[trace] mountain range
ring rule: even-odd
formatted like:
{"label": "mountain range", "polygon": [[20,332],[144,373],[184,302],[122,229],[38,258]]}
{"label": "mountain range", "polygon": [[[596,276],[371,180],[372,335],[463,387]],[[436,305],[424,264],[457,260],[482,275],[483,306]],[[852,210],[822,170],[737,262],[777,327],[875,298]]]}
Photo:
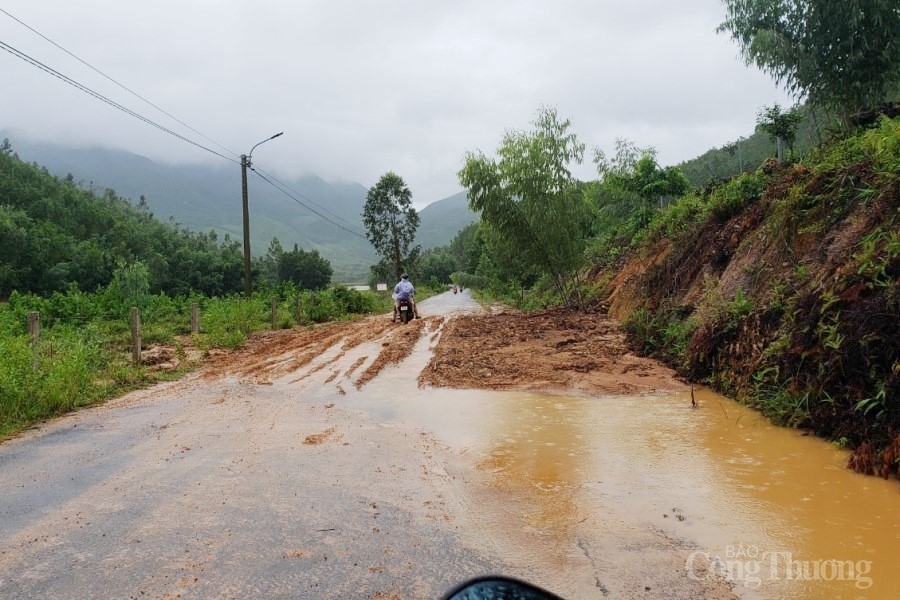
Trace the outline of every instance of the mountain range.
{"label": "mountain range", "polygon": [[[227,234],[233,240],[243,240],[241,170],[238,164],[226,167],[164,164],[123,150],[95,147],[72,147],[14,137],[7,132],[0,132],[0,139],[8,138],[13,150],[22,160],[39,165],[60,178],[71,175],[80,186],[103,193],[107,188],[136,205],[143,201],[156,218],[199,232],[215,231],[221,238]],[[332,264],[335,281],[362,282],[368,278],[369,266],[377,262],[376,254],[367,239],[361,217],[368,189],[357,182],[327,182],[314,174],[282,181],[261,170],[248,172],[248,194],[250,214],[251,250],[254,256],[265,254],[275,237],[287,251],[297,244],[302,250],[316,250]],[[415,243],[426,249],[447,245],[460,230],[477,219],[477,215],[469,210],[465,191],[430,204],[419,211],[420,223]]]}

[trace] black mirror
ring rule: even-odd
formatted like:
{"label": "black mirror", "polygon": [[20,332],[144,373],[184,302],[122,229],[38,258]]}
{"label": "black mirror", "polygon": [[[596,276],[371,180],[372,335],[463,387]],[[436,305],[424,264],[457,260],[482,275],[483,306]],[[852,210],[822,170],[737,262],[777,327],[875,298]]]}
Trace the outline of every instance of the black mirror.
{"label": "black mirror", "polygon": [[463,584],[444,596],[443,600],[562,600],[558,596],[523,581],[501,576],[489,576],[471,580]]}

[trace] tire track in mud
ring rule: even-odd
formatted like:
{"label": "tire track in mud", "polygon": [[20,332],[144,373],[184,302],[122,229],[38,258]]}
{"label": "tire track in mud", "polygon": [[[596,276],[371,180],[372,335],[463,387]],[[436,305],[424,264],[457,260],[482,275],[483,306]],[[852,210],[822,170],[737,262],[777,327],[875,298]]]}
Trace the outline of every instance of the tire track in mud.
{"label": "tire track in mud", "polygon": [[[432,334],[432,342],[439,334],[444,318],[430,317],[399,325],[393,323],[383,316],[379,316],[350,321],[324,324],[308,328],[265,332],[254,335],[243,348],[214,357],[200,375],[205,381],[228,375],[236,375],[258,385],[271,385],[274,380],[290,374],[297,376],[286,383],[293,384],[306,380],[327,368],[333,368],[322,383],[327,384],[334,383],[339,393],[346,393],[340,384],[347,380],[358,390],[378,375],[386,366],[398,364],[410,355],[421,335]],[[350,353],[364,344],[380,344],[380,348],[374,358],[353,382],[350,378],[370,360],[371,351],[355,357]],[[341,360],[354,360],[349,366],[341,367]]]}
{"label": "tire track in mud", "polygon": [[402,325],[391,332],[382,344],[381,350],[375,359],[361,374],[354,383],[357,390],[378,375],[386,366],[400,363],[411,354],[418,340],[426,330],[426,325],[433,319],[417,319],[408,324]]}

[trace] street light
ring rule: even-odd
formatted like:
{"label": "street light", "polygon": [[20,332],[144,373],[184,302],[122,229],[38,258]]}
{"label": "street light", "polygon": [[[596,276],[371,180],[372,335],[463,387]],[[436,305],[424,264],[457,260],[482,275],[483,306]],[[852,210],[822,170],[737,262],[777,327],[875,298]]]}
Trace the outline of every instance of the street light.
{"label": "street light", "polygon": [[251,159],[253,150],[263,143],[281,136],[285,132],[280,132],[254,145],[251,149],[248,155],[241,155],[242,183],[243,213],[243,233],[245,294],[248,299],[252,294],[250,249],[249,214],[247,176],[247,170],[251,165]]}

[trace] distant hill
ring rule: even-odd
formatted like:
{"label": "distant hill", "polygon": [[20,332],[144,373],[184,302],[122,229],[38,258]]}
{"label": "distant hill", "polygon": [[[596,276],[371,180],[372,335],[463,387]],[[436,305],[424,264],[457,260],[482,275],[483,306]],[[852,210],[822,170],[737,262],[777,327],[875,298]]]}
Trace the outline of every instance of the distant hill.
{"label": "distant hill", "polygon": [[[52,174],[65,178],[69,173],[80,186],[100,192],[108,188],[137,205],[143,196],[150,211],[160,220],[172,220],[194,231],[215,231],[221,236],[228,234],[232,239],[241,240],[243,234],[240,166],[236,165],[217,167],[198,165],[167,165],[126,151],[103,148],[74,148],[45,143],[37,143],[0,131],[0,139],[9,138],[13,150],[22,160],[45,167]],[[316,250],[332,264],[335,281],[364,281],[377,258],[365,235],[361,217],[367,191],[363,185],[353,182],[327,182],[314,175],[280,181],[288,187],[292,198],[279,191],[255,173],[250,172],[248,179],[250,215],[251,248],[254,255],[265,255],[274,236],[286,250],[296,245],[305,250]],[[417,242],[426,249],[447,244],[459,230],[476,217],[467,210],[464,193],[434,203],[420,211],[421,223]]]}
{"label": "distant hill", "polygon": [[461,192],[447,198],[431,203],[420,211],[420,224],[417,234],[417,243],[421,244],[423,249],[428,249],[448,245],[460,230],[478,219],[478,215],[468,209],[467,192]]}

